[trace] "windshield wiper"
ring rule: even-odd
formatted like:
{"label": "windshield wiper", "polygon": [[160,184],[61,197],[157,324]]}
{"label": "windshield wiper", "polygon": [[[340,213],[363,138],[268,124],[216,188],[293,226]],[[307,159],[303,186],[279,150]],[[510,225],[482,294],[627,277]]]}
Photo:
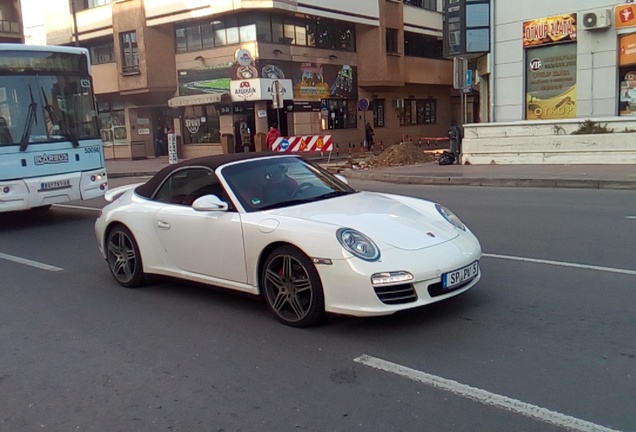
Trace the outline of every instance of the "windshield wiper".
{"label": "windshield wiper", "polygon": [[277,203],[264,206],[259,208],[258,210],[261,211],[275,209],[277,208],[289,206],[311,202],[311,200],[303,199],[294,199],[292,200],[282,201]]}
{"label": "windshield wiper", "polygon": [[318,196],[312,199],[316,201],[341,196],[357,193],[357,191],[334,191]]}
{"label": "windshield wiper", "polygon": [[290,206],[300,204],[310,203],[327,199],[340,196],[348,195],[353,193],[357,193],[357,191],[352,192],[348,191],[333,191],[328,193],[314,197],[299,199],[288,200],[264,206],[258,209],[261,211],[273,209],[278,208],[285,206]]}
{"label": "windshield wiper", "polygon": [[68,118],[64,117],[64,125],[55,112],[53,106],[49,104],[47,96],[43,88],[41,88],[42,95],[45,103],[44,108],[49,115],[52,123],[60,128],[62,135],[70,140],[72,144],[75,148],[79,146],[79,141],[71,131],[68,122]]}
{"label": "windshield wiper", "polygon": [[37,113],[36,115],[37,104],[34,99],[31,86],[29,84],[29,90],[31,102],[28,107],[26,123],[25,123],[19,147],[20,151],[25,151],[28,146],[28,143],[33,123],[37,124]]}

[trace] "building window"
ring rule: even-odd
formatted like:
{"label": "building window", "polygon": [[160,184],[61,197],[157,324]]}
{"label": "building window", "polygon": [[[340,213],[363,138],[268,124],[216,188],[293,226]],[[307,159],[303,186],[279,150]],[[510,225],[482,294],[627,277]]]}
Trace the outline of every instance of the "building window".
{"label": "building window", "polygon": [[97,7],[111,4],[111,0],[72,0],[75,11],[81,11],[79,10],[89,9]]}
{"label": "building window", "polygon": [[374,125],[375,128],[381,127],[385,127],[385,100],[383,99],[372,100],[372,105]]}
{"label": "building window", "polygon": [[236,17],[222,19],[180,23],[175,26],[176,48],[177,52],[186,52],[246,42],[261,41],[290,45],[307,46],[333,50],[355,51],[355,25],[351,23],[321,18],[258,14],[243,14]]}
{"label": "building window", "polygon": [[204,106],[190,106],[185,108],[182,115],[183,119],[183,138],[185,144],[202,143],[221,143],[220,128],[220,114],[214,105],[206,105]]}
{"label": "building window", "polygon": [[421,8],[433,11],[437,11],[437,0],[404,0],[404,4]]}
{"label": "building window", "polygon": [[432,99],[406,99],[404,102],[404,107],[400,109],[400,126],[433,124],[436,123],[436,100]]}
{"label": "building window", "polygon": [[332,129],[344,129],[357,128],[357,100],[351,99],[323,99],[321,102],[321,106],[328,109],[329,113],[327,119],[323,119],[323,123],[322,126],[323,130]]}
{"label": "building window", "polygon": [[398,29],[388,28],[386,30],[386,53],[397,54],[398,52]]}
{"label": "building window", "polygon": [[127,137],[124,106],[123,103],[111,103],[106,101],[97,103],[98,109],[98,118],[101,137],[105,145],[127,145]]}
{"label": "building window", "polygon": [[425,35],[411,32],[404,32],[404,54],[408,56],[437,59],[443,59],[443,41],[434,36]]}
{"label": "building window", "polygon": [[122,60],[122,71],[124,74],[131,73],[138,73],[139,71],[138,49],[136,31],[120,33],[120,37]]}
{"label": "building window", "polygon": [[112,38],[108,39],[96,40],[84,46],[90,51],[91,64],[94,65],[115,62],[114,46],[114,42]]}

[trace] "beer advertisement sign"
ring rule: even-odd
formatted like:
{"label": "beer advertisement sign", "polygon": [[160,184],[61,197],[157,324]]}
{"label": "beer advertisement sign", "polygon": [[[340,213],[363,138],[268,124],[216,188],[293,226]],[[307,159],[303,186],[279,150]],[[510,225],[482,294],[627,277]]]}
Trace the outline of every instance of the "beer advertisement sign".
{"label": "beer advertisement sign", "polygon": [[543,18],[527,21],[523,23],[523,46],[527,48],[542,45],[576,41],[577,35],[577,24],[576,13]]}

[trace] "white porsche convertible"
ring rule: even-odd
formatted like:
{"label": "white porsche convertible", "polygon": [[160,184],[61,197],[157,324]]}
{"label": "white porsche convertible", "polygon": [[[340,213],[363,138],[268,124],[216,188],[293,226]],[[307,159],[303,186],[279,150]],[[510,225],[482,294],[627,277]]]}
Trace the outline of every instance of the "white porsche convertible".
{"label": "white porsche convertible", "polygon": [[191,159],[166,167],[145,183],[120,187],[107,192],[106,199],[111,202],[103,209],[95,225],[99,247],[116,281],[124,287],[139,287],[150,274],[183,279],[263,296],[275,316],[285,324],[298,327],[316,324],[328,313],[362,316],[386,315],[446,299],[467,291],[479,281],[481,249],[478,239],[451,211],[437,203],[405,196],[357,191],[350,187],[344,177],[332,174],[297,155],[245,153]]}

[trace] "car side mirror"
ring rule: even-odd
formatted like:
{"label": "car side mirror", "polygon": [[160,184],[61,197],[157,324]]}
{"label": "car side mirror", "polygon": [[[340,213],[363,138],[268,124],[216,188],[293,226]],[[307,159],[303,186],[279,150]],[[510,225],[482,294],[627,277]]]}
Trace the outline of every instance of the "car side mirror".
{"label": "car side mirror", "polygon": [[347,178],[340,174],[335,174],[336,179],[337,178],[344,183],[348,185],[349,183]]}
{"label": "car side mirror", "polygon": [[218,196],[214,195],[205,195],[198,198],[192,203],[192,208],[197,211],[227,211],[229,207],[227,203],[221,200]]}

